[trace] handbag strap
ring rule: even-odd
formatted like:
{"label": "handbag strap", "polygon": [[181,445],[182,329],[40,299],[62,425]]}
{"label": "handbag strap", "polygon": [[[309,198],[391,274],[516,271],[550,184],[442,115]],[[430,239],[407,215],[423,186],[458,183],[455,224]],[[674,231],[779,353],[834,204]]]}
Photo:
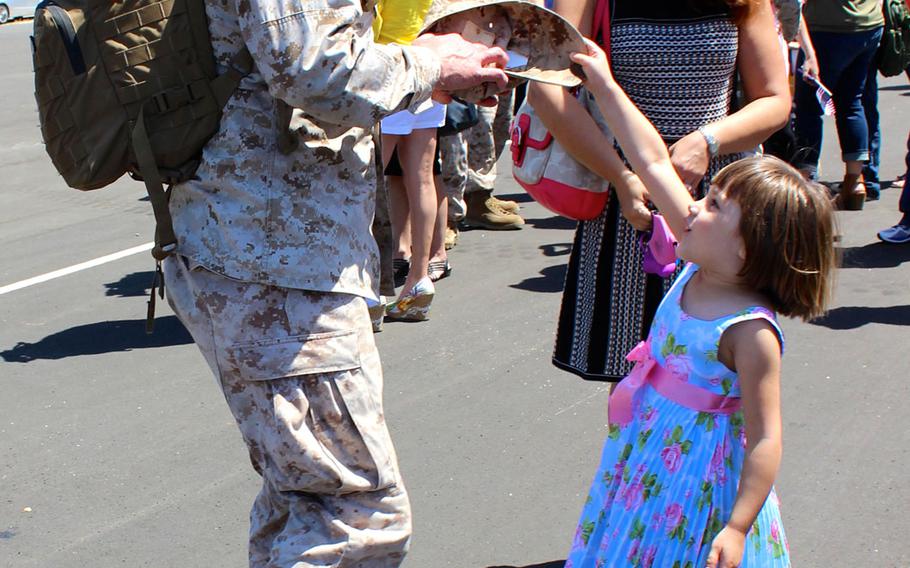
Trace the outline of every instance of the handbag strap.
{"label": "handbag strap", "polygon": [[592,24],[592,38],[597,41],[609,57],[610,51],[610,33],[611,29],[610,6],[611,0],[596,0],[594,18]]}

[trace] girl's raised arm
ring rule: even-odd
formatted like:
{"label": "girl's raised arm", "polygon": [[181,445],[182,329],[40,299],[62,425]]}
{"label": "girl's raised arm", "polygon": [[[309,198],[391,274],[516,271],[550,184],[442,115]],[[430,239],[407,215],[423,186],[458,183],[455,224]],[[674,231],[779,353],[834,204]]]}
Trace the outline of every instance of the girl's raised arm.
{"label": "girl's raised arm", "polygon": [[614,80],[604,53],[595,43],[586,40],[589,54],[573,54],[572,59],[583,67],[586,77],[585,85],[596,98],[598,105],[636,174],[643,182],[653,200],[675,234],[680,234],[686,230],[691,207],[694,202],[675,170],[664,142],[654,127],[629,99]]}

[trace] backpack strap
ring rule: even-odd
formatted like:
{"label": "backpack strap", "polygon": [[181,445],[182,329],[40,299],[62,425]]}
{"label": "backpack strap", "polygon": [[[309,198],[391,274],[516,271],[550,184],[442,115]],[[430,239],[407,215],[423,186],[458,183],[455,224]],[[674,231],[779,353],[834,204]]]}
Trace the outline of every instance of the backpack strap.
{"label": "backpack strap", "polygon": [[[168,205],[168,193],[164,188],[161,175],[154,156],[145,123],[145,103],[140,109],[131,134],[132,147],[151,202],[156,222],[155,243],[151,253],[156,260],[161,261],[176,250],[177,241]],[[244,47],[231,58],[227,71],[211,81],[210,85],[219,109],[223,109],[243,78],[253,70],[254,62],[248,50]]]}

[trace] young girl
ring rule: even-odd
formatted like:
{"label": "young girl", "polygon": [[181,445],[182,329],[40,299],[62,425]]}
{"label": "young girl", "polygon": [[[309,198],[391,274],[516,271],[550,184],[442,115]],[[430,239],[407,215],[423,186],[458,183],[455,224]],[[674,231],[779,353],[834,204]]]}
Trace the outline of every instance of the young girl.
{"label": "young girl", "polygon": [[585,505],[566,566],[572,568],[664,567],[668,568],[737,567],[781,567],[790,565],[777,499],[771,488],[781,459],[779,376],[783,337],[773,312],[807,319],[822,313],[830,290],[834,263],[834,220],[829,198],[792,168],[776,158],[748,158],[729,165],[716,175],[705,199],[695,202],[679,179],[660,136],[615,83],[602,50],[589,41],[589,53],[572,56],[587,74],[586,87],[593,93],[626,156],[678,239],[677,255],[688,263],[657,311],[648,339],[627,356],[637,364],[611,395],[609,409],[610,427],[600,466]]}

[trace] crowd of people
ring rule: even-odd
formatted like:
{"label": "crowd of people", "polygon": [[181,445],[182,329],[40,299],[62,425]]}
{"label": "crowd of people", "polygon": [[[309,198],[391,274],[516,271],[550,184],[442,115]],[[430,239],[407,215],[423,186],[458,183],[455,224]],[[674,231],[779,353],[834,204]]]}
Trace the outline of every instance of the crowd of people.
{"label": "crowd of people", "polygon": [[[879,1],[699,0],[695,1],[557,0],[550,6],[591,40],[587,52],[572,55],[611,130],[603,131],[568,89],[538,82],[528,86],[527,99],[568,154],[611,183],[610,199],[597,218],[577,224],[557,326],[553,365],[588,380],[612,382],[607,441],[565,565],[571,567],[790,566],[789,553],[773,483],[781,459],[780,364],[784,341],[776,314],[808,319],[824,312],[834,271],[835,209],[857,210],[880,194],[875,52],[884,27]],[[410,537],[410,508],[382,413],[381,370],[372,334],[387,320],[427,320],[437,282],[453,271],[446,251],[457,244],[459,226],[509,231],[523,226],[518,204],[493,197],[497,161],[505,146],[515,102],[511,91],[472,108],[451,99],[451,91],[492,82],[504,88],[507,54],[498,37],[484,44],[445,34],[419,34],[436,9],[451,9],[450,3],[426,0],[331,3],[332,9],[297,12],[273,0],[253,0],[235,13],[226,8],[211,29],[250,46],[257,69],[221,124],[228,129],[209,144],[198,179],[178,187],[171,205],[180,240],[178,255],[165,260],[168,298],[217,375],[263,483],[251,515],[250,566],[398,566]],[[678,239],[679,268],[667,279],[642,270],[642,234],[650,231],[660,213]],[[845,173],[830,195],[816,183],[828,93],[835,113]],[[284,156],[263,142],[271,96],[295,106],[300,149]],[[900,223],[878,235],[888,242],[910,242],[910,182],[904,182]],[[455,129],[446,124],[446,103],[476,117]],[[281,214],[266,230],[249,220],[257,208]],[[471,16],[497,18],[495,5]],[[262,171],[273,172],[264,189]]]}

